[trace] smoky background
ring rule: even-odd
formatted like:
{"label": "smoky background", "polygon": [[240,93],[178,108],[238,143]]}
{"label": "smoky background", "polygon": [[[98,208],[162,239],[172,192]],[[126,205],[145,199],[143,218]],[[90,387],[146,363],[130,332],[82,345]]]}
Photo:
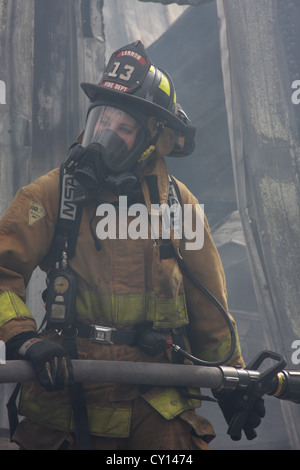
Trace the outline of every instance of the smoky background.
{"label": "smoky background", "polygon": [[[0,104],[0,216],[4,212],[19,188],[59,165],[66,157],[69,147],[84,128],[88,102],[79,85],[82,81],[97,82],[111,53],[116,49],[139,38],[143,41],[153,62],[171,74],[179,102],[197,128],[195,152],[185,159],[166,158],[169,172],[186,184],[203,206],[225,269],[230,310],[236,319],[243,353],[246,363],[262,350],[268,348],[283,354],[290,362],[292,341],[300,337],[298,312],[300,267],[299,241],[299,108],[291,102],[291,83],[300,76],[299,55],[296,48],[299,43],[300,8],[297,1],[271,0],[265,3],[258,0],[197,0],[191,1],[83,0],[0,0],[0,78],[6,85],[6,103]],[[296,449],[300,447],[299,407],[266,396],[267,415],[258,431],[258,438],[253,441],[232,442],[226,434],[227,426],[217,405],[204,402],[199,412],[212,421],[218,435],[211,445],[212,449]],[[27,304],[40,323],[44,315],[41,294],[45,287],[44,275],[36,269],[27,290]],[[5,405],[13,387],[4,384],[0,389],[0,427],[6,437],[8,426]]]}

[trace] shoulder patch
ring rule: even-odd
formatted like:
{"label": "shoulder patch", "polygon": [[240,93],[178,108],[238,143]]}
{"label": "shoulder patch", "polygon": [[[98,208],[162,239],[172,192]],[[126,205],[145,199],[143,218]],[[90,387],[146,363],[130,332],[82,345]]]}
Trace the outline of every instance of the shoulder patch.
{"label": "shoulder patch", "polygon": [[43,206],[33,201],[31,201],[29,208],[29,225],[32,225],[39,220],[44,217],[47,213]]}

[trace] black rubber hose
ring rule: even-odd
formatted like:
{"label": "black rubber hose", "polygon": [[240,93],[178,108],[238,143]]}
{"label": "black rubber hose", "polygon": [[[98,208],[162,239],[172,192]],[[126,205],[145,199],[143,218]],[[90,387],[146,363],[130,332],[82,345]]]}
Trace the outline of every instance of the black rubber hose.
{"label": "black rubber hose", "polygon": [[224,308],[221,304],[211,292],[202,284],[200,282],[188,268],[185,263],[182,257],[177,257],[178,263],[181,269],[200,290],[214,303],[221,313],[227,324],[230,332],[231,338],[231,346],[229,351],[226,356],[222,359],[218,361],[205,361],[198,358],[188,353],[181,348],[177,345],[173,345],[174,351],[181,354],[185,357],[190,360],[195,364],[209,367],[211,366],[216,367],[224,364],[230,360],[234,353],[236,348],[236,336],[233,324],[228,314]]}

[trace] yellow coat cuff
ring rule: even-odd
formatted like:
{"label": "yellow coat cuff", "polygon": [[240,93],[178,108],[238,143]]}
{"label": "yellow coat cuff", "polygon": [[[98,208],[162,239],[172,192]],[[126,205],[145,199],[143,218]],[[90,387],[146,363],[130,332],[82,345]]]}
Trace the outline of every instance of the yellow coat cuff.
{"label": "yellow coat cuff", "polygon": [[17,295],[10,291],[6,291],[0,294],[0,327],[9,321],[18,317],[25,317],[33,319],[33,317],[31,313],[25,304]]}

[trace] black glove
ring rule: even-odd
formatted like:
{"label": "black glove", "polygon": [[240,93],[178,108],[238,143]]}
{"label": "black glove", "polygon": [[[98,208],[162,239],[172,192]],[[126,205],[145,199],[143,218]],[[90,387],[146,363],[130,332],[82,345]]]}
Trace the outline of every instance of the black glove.
{"label": "black glove", "polygon": [[254,439],[257,435],[255,430],[260,424],[262,419],[265,415],[266,412],[263,399],[259,397],[251,390],[239,390],[229,391],[223,390],[218,392],[213,390],[213,394],[218,401],[218,403],[222,411],[226,421],[229,426],[227,433],[230,435],[231,439],[237,441],[241,439],[242,431],[243,430],[248,440]]}
{"label": "black glove", "polygon": [[39,338],[37,334],[33,332],[24,332],[14,337],[6,343],[7,353],[8,359],[20,359],[29,360],[32,364],[40,384],[42,386],[49,391],[61,390],[67,385],[73,383],[73,369],[71,360],[64,348],[55,342]]}

